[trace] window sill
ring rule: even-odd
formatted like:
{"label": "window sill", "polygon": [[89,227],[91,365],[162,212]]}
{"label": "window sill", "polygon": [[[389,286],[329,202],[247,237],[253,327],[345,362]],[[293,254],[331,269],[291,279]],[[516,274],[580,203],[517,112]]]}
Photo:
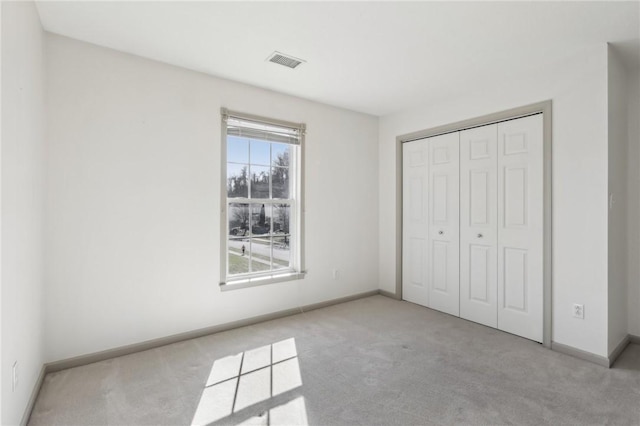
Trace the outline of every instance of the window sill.
{"label": "window sill", "polygon": [[229,291],[239,289],[259,286],[276,283],[297,280],[305,278],[306,272],[290,272],[265,276],[230,280],[227,282],[220,283],[220,287],[221,291]]}

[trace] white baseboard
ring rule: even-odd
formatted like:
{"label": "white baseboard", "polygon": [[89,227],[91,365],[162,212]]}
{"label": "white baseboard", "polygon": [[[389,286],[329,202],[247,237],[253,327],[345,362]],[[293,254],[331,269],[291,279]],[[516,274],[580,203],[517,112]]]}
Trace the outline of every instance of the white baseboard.
{"label": "white baseboard", "polygon": [[566,345],[555,342],[552,342],[552,350],[568,355],[587,361],[609,368],[613,365],[615,361],[626,348],[629,343],[636,343],[640,344],[640,336],[626,335],[620,342],[608,357],[601,356]]}
{"label": "white baseboard", "polygon": [[47,373],[46,369],[46,365],[42,365],[39,375],[33,389],[22,418],[20,422],[20,426],[26,426],[28,423],[35,404],[36,400],[44,381],[44,379]]}
{"label": "white baseboard", "polygon": [[611,353],[608,358],[609,360],[609,367],[611,367],[615,361],[628,345],[629,344],[631,340],[630,335],[626,335],[619,343],[616,347]]}
{"label": "white baseboard", "polygon": [[586,351],[552,341],[551,345],[551,349],[554,351],[590,362],[609,368],[610,366],[609,362],[609,358],[591,353]]}
{"label": "white baseboard", "polygon": [[379,294],[383,295],[383,296],[391,298],[396,300],[400,300],[400,297],[395,293],[383,290],[379,290]]}
{"label": "white baseboard", "polygon": [[222,324],[186,332],[151,340],[98,352],[79,356],[49,363],[46,364],[46,372],[48,373],[85,365],[121,356],[135,353],[179,342],[213,334],[288,316],[354,300],[379,294],[378,290],[370,291],[327,301],[303,306]]}

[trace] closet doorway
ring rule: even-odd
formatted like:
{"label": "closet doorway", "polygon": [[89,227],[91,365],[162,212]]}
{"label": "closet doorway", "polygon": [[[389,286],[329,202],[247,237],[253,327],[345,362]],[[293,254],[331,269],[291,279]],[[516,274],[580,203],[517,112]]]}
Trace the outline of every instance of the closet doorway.
{"label": "closet doorway", "polygon": [[398,146],[401,163],[400,244],[401,250],[398,293],[405,300],[530,339],[550,347],[551,303],[551,142],[550,121],[551,101],[398,137]]}

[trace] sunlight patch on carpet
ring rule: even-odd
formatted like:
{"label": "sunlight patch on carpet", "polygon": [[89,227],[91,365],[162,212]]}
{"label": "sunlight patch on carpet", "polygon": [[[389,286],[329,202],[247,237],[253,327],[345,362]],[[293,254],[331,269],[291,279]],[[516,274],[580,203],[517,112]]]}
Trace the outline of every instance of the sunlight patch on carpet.
{"label": "sunlight patch on carpet", "polygon": [[[291,338],[276,343],[249,350],[242,353],[215,360],[213,364],[200,400],[192,421],[192,426],[201,426],[208,425],[263,402],[301,387],[302,381],[295,343],[295,339]],[[251,417],[239,423],[245,425],[273,425],[284,424],[307,425],[307,416],[304,398],[300,396],[280,405],[271,408],[257,416]]]}

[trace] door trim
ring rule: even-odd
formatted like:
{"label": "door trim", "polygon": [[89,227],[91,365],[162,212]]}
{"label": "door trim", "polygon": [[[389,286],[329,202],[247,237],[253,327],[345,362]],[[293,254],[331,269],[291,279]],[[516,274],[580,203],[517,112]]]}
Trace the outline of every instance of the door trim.
{"label": "door trim", "polygon": [[552,170],[552,100],[540,102],[448,124],[397,136],[396,141],[396,284],[394,298],[402,300],[402,192],[403,185],[402,178],[403,173],[402,160],[402,143],[411,141],[510,120],[540,113],[543,114],[543,216],[544,225],[543,246],[543,345],[551,349],[552,331]]}

